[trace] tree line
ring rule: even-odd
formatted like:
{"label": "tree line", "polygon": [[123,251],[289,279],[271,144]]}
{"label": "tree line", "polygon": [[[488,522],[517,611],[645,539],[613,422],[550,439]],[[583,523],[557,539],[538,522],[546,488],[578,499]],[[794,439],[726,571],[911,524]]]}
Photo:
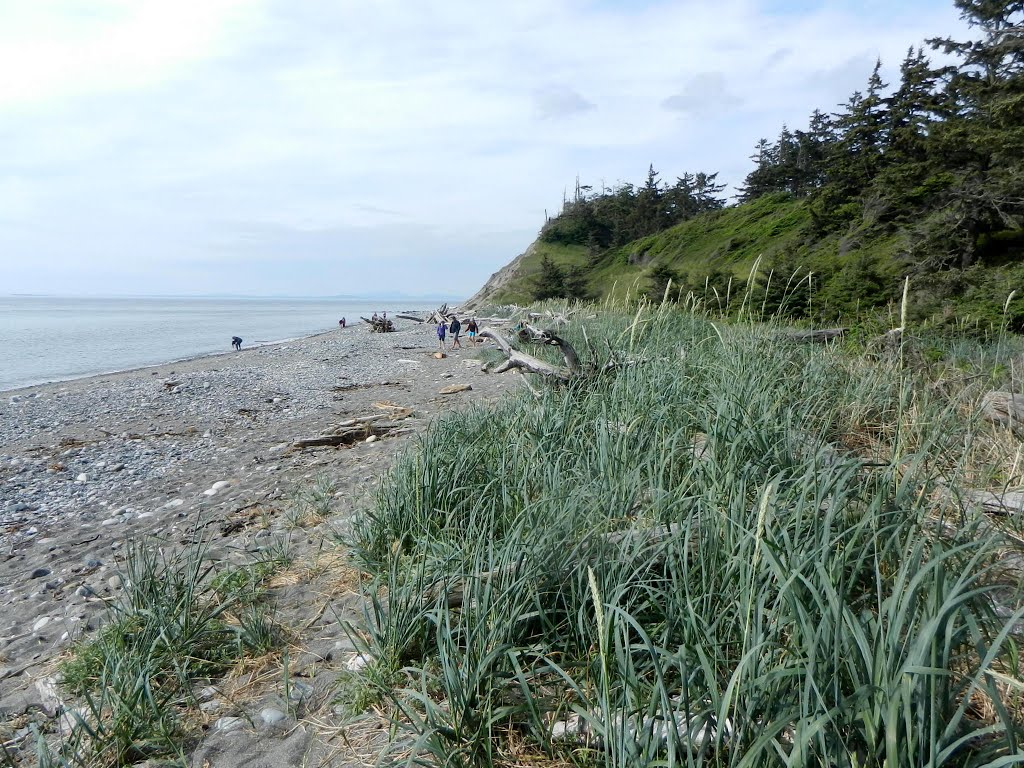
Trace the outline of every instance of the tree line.
{"label": "tree line", "polygon": [[909,226],[913,234],[912,261],[916,269],[966,268],[984,258],[1024,244],[1024,14],[1024,1],[954,0],[963,17],[978,34],[975,40],[930,39],[927,46],[952,56],[955,62],[934,67],[921,47],[909,49],[901,64],[899,83],[892,89],[882,78],[878,61],[863,90],[855,92],[837,114],[813,113],[806,131],[790,131],[785,125],[774,143],[763,139],[755,147],[755,169],[746,177],[739,199],[744,202],[775,191],[808,198],[815,227],[820,233],[855,227],[888,228]]}
{"label": "tree line", "polygon": [[[758,140],[751,158],[754,167],[738,190],[740,204],[772,194],[804,201],[810,214],[810,240],[840,235],[848,252],[867,242],[900,234],[900,273],[936,276],[935,289],[960,290],[963,271],[977,265],[1019,263],[1024,255],[1024,0],[953,0],[974,35],[972,39],[935,38],[926,41],[927,50],[943,52],[941,64],[931,62],[924,46],[910,48],[901,63],[898,82],[892,86],[883,80],[881,62],[877,62],[863,89],[855,92],[836,112],[813,111],[804,130],[783,126],[776,140]],[[579,186],[558,216],[544,224],[541,240],[587,246],[594,255],[726,206],[716,173],[687,173],[670,186],[662,183],[652,165],[644,185],[623,184],[598,191]],[[878,265],[855,255],[853,259],[805,268],[808,292],[841,277],[846,286],[832,286],[838,298],[848,289],[851,300],[879,303],[890,297],[893,287],[882,286]],[[786,283],[801,285],[799,253],[780,253],[768,269],[793,272]],[[652,295],[673,274],[663,266],[651,271]]]}

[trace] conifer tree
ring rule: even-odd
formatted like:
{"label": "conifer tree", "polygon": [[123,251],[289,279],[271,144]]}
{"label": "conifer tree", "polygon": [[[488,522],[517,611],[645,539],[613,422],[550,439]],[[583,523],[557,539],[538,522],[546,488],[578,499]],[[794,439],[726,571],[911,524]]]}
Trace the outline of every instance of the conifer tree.
{"label": "conifer tree", "polygon": [[939,265],[954,262],[965,268],[976,262],[983,242],[992,234],[1004,230],[1019,231],[1024,223],[1024,170],[1020,158],[1024,156],[1024,0],[954,0],[961,16],[978,35],[974,40],[960,41],[944,38],[929,40],[932,47],[960,57],[959,65],[947,71],[944,107],[949,117],[935,124],[928,147],[952,178],[946,189],[944,209],[926,233],[925,247],[939,251]]}

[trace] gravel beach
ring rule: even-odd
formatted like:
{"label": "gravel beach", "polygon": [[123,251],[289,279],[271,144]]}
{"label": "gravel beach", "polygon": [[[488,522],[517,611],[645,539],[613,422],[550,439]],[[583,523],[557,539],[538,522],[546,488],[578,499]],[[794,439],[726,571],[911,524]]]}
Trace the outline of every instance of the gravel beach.
{"label": "gravel beach", "polygon": [[[255,540],[282,532],[287,500],[304,487],[327,482],[335,499],[329,526],[343,526],[356,510],[367,505],[379,479],[403,445],[433,417],[456,408],[493,399],[519,386],[519,376],[483,374],[474,344],[436,360],[433,326],[398,320],[396,333],[371,335],[358,325],[294,341],[164,365],[0,393],[0,722],[19,724],[28,711],[45,706],[45,683],[55,660],[83,630],[92,627],[120,586],[118,553],[132,537],[155,536],[171,545],[191,542],[200,526],[213,542],[213,556],[227,559],[254,546]],[[393,414],[388,403],[413,409],[394,434],[339,447],[294,449],[295,440],[324,434],[347,419],[373,414]],[[296,555],[321,549],[325,530],[303,530]],[[338,644],[338,631],[326,621],[309,629],[323,643]],[[299,594],[288,601],[298,623],[308,606]],[[455,384],[471,388],[445,395],[440,390]],[[236,765],[205,755],[208,765]],[[264,516],[261,526],[251,522],[255,508]]]}

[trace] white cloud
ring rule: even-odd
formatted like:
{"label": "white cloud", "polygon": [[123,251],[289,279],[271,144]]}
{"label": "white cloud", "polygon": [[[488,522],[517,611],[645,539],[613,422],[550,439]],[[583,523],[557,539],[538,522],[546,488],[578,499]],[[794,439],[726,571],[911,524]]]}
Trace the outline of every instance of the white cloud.
{"label": "white cloud", "polygon": [[175,3],[164,0],[34,0],[30,2],[10,2],[0,5],[0,69],[5,75],[0,81],[0,109],[46,105],[72,97],[97,92],[144,87],[179,74],[203,60],[227,50],[230,23],[238,21],[247,0],[181,0]]}
{"label": "white cloud", "polygon": [[[146,292],[144,263],[160,271],[161,291],[204,291],[203,279],[236,267],[246,252],[257,254],[246,284],[273,290],[286,264],[289,282],[316,293],[332,254],[345,265],[347,280],[391,278],[401,290],[435,279],[431,258],[463,253],[466,267],[436,285],[467,294],[527,243],[578,172],[588,182],[640,179],[652,161],[668,181],[685,170],[720,170],[723,181],[741,182],[754,141],[776,134],[784,121],[797,128],[816,106],[828,111],[866,81],[875,57],[882,55],[891,81],[906,48],[930,34],[956,32],[955,11],[924,0],[889,8],[832,5],[808,12],[770,10],[758,0],[593,3],[582,0],[525,0],[497,5],[464,0],[358,2],[350,0],[271,1],[43,0],[0,5],[0,67],[19,76],[0,80],[0,262],[19,262],[14,290],[42,290],[66,269],[68,290],[80,285],[83,260],[110,290]],[[317,259],[294,260],[302,249],[315,249]],[[379,274],[368,267],[383,258],[391,267]]]}

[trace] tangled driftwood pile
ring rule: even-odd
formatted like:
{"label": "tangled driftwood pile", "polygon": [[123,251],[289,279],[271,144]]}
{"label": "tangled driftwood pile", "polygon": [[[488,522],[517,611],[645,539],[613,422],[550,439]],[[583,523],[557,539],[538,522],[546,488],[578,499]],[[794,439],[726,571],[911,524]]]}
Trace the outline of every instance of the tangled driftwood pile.
{"label": "tangled driftwood pile", "polygon": [[373,333],[385,333],[392,332],[395,330],[393,322],[389,319],[377,316],[372,317],[374,318],[361,318],[364,322],[370,325],[369,331]]}

